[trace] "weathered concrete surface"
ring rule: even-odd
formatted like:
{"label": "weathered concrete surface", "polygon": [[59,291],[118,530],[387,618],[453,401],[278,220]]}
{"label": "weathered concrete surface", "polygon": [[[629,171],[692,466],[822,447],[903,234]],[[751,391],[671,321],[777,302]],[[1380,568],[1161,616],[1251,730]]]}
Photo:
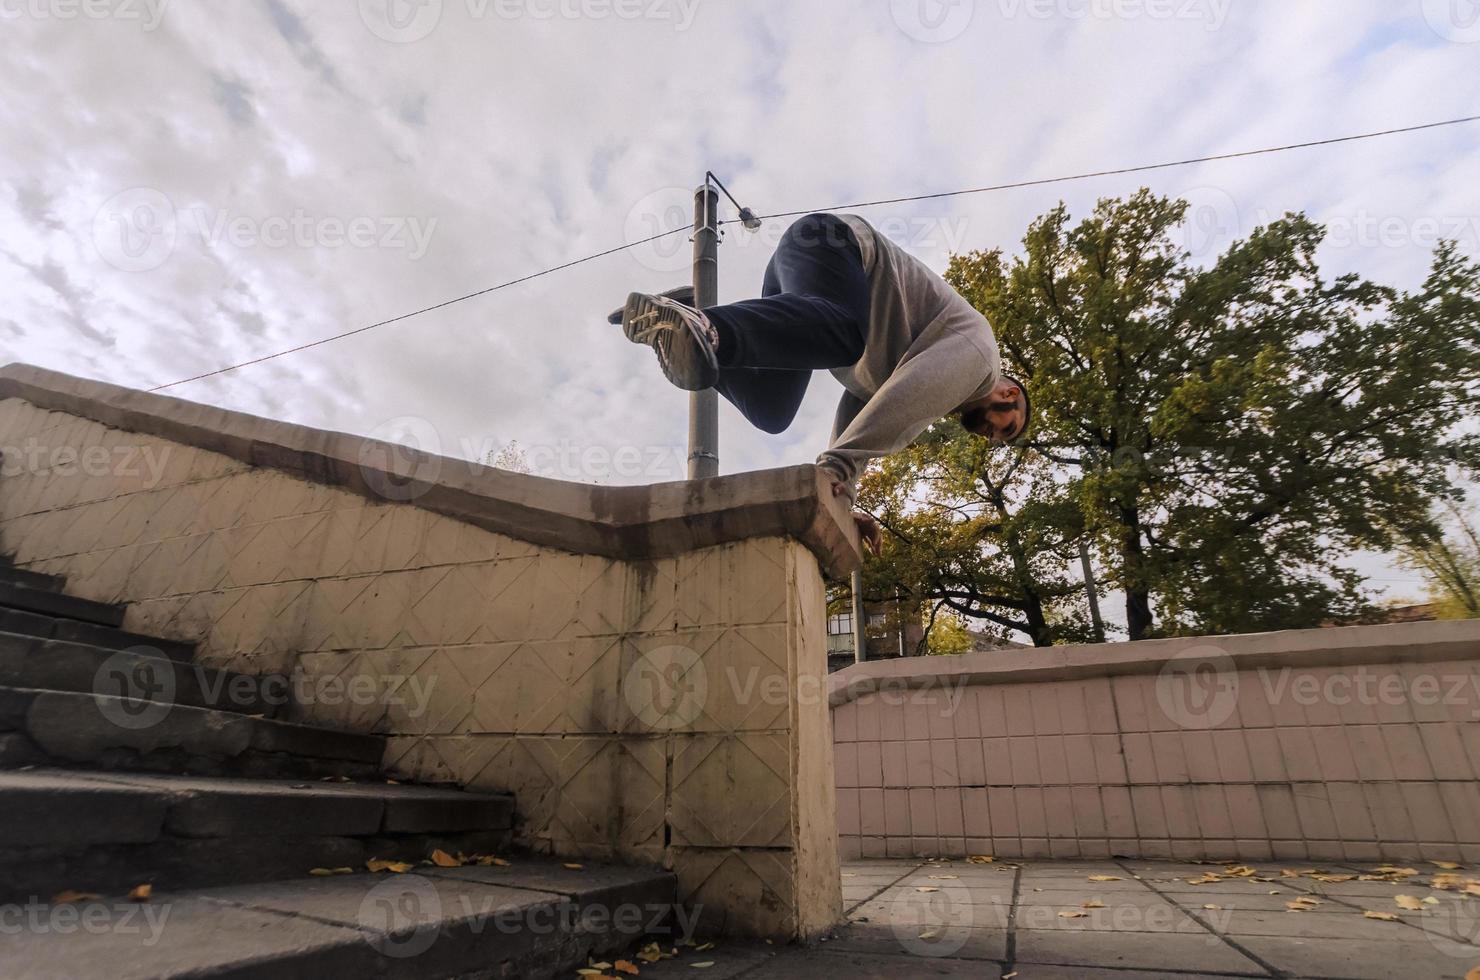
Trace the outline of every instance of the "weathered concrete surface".
{"label": "weathered concrete surface", "polygon": [[[824,572],[842,573],[859,560],[852,520],[813,466],[655,487],[597,488],[506,473],[336,433],[320,432],[26,368],[0,369],[0,445],[19,448],[0,485],[0,547],[29,571],[66,578],[68,591],[98,602],[127,604],[127,629],[194,644],[199,663],[246,675],[283,674],[308,681],[287,719],[343,731],[337,755],[358,761],[356,737],[389,735],[385,764],[404,778],[516,793],[521,843],[545,854],[663,865],[677,874],[683,899],[703,906],[724,931],[784,939],[815,934],[841,915],[825,674]],[[208,732],[201,711],[176,706],[162,722],[125,738],[141,754],[213,738],[220,754],[308,751],[282,719],[235,718]],[[62,717],[85,694],[39,696],[26,717],[26,733],[63,759],[92,760],[104,741]],[[111,461],[105,467],[58,464],[92,457]]]}
{"label": "weathered concrete surface", "polygon": [[709,545],[786,534],[806,544],[830,573],[842,576],[862,559],[846,506],[826,490],[815,466],[803,466],[655,486],[599,487],[503,471],[359,436],[312,429],[19,364],[0,367],[0,400],[17,397],[37,407],[210,452],[254,466],[276,469],[318,484],[340,487],[374,500],[404,501],[488,530],[564,551],[632,560],[671,557]]}

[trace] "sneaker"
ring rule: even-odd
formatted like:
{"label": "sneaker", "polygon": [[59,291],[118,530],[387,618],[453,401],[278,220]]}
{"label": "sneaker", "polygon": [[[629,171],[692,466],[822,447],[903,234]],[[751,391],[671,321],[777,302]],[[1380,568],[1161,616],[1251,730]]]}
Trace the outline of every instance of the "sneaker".
{"label": "sneaker", "polygon": [[714,387],[719,375],[717,358],[718,334],[713,325],[702,312],[665,297],[635,292],[629,295],[622,317],[623,330],[629,340],[651,346],[657,355],[660,366],[671,383],[684,390],[696,391]]}

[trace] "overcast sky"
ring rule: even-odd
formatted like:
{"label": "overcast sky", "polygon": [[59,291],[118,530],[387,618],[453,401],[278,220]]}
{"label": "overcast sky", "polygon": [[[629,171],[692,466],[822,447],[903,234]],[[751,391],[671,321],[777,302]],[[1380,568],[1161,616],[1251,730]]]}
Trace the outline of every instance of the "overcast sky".
{"label": "overcast sky", "polygon": [[[397,315],[688,222],[693,188],[712,167],[744,202],[763,212],[795,210],[1270,146],[1475,114],[1480,103],[1480,0],[318,0],[0,0],[0,168],[0,356],[136,387],[162,384]],[[632,289],[664,289],[687,279],[687,237],[682,235],[364,334],[175,389],[170,394],[319,427],[392,436],[411,431],[428,448],[473,459],[517,439],[547,476],[626,483],[682,478],[687,396],[665,385],[648,350],[631,346],[603,318]],[[1286,155],[863,211],[939,270],[952,250],[1016,246],[1028,222],[1063,198],[1080,215],[1100,196],[1129,194],[1142,184],[1194,201],[1187,246],[1205,258],[1268,216],[1300,208],[1334,228],[1322,265],[1413,287],[1441,234],[1480,254],[1480,124]],[[779,438],[752,431],[726,404],[720,428],[723,472],[810,461],[824,445],[838,385],[818,374],[796,425]],[[754,296],[780,220],[753,237],[733,228],[721,251],[721,298]],[[614,464],[602,453],[635,446]]]}

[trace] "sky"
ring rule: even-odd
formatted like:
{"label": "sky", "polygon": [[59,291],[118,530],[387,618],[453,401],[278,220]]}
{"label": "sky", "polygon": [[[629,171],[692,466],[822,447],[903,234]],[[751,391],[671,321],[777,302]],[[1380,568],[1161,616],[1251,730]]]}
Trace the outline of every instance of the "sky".
{"label": "sky", "polygon": [[[384,320],[686,224],[706,168],[758,213],[829,209],[856,202],[1144,164],[1354,134],[1480,113],[1480,0],[318,0],[0,0],[0,295],[0,362],[21,361],[138,388],[160,385]],[[175,396],[318,427],[404,440],[447,455],[478,460],[516,440],[541,475],[603,483],[655,483],[684,477],[687,396],[663,383],[649,350],[628,344],[604,316],[632,291],[665,289],[688,280],[688,240],[682,234],[318,347],[168,390]],[[860,211],[939,271],[952,251],[1000,247],[1014,252],[1028,223],[1061,200],[1081,216],[1101,197],[1127,195],[1142,185],[1192,201],[1185,244],[1203,262],[1267,218],[1300,209],[1331,226],[1322,268],[1416,287],[1441,236],[1480,256],[1480,124],[1164,171]],[[722,473],[809,462],[824,447],[839,385],[819,373],[791,430],[765,436],[722,404]],[[774,219],[753,235],[732,225],[721,248],[721,300],[757,295],[766,258],[787,222]],[[1362,567],[1403,594],[1417,594],[1413,576],[1373,556]]]}

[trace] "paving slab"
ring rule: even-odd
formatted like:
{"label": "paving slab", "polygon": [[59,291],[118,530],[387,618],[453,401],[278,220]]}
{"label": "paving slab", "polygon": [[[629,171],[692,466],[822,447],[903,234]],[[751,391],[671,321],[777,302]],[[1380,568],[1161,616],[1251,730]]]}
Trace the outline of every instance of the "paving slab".
{"label": "paving slab", "polygon": [[1480,948],[1470,958],[1450,956],[1422,939],[1401,941],[1375,938],[1363,940],[1304,939],[1271,937],[1239,937],[1237,942],[1255,956],[1292,976],[1312,978],[1342,978],[1346,980],[1408,980],[1463,980],[1468,970],[1480,965]]}
{"label": "paving slab", "polygon": [[378,956],[358,930],[307,919],[225,905],[201,898],[160,895],[147,904],[120,902],[87,902],[69,905],[11,906],[23,927],[0,930],[0,959],[5,977],[29,980],[82,980],[89,977],[116,980],[151,980],[158,977],[230,977],[234,980],[315,980],[332,976],[373,976]]}
{"label": "paving slab", "polygon": [[1023,930],[1016,934],[1016,962],[1054,965],[1209,973],[1268,975],[1257,962],[1242,954],[1211,933],[1196,935],[1179,933],[1150,936],[1140,933],[1084,932],[1061,930]]}

